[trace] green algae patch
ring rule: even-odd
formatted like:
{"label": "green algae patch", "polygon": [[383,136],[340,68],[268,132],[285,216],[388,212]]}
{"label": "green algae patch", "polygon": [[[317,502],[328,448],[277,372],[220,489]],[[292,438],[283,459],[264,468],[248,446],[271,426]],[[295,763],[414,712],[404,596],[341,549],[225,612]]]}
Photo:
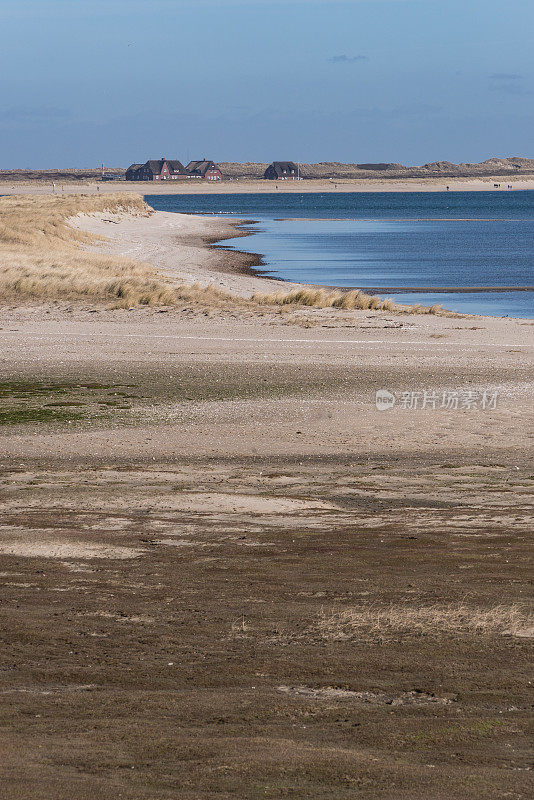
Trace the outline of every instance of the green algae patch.
{"label": "green algae patch", "polygon": [[130,406],[126,399],[124,390],[129,387],[93,382],[64,382],[19,380],[0,383],[0,427],[5,426],[36,424],[66,424],[85,420],[104,419],[109,415],[109,409],[121,408],[129,410]]}

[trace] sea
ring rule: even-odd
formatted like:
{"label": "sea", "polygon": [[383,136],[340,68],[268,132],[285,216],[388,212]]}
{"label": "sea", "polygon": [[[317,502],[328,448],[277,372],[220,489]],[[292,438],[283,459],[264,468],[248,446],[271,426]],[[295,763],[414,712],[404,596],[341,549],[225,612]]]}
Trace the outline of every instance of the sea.
{"label": "sea", "polygon": [[502,190],[479,192],[278,193],[167,195],[147,195],[146,201],[156,210],[205,215],[221,215],[246,221],[242,229],[249,235],[219,242],[216,246],[261,255],[261,272],[268,276],[301,283],[333,287],[359,288],[401,303],[437,304],[456,312],[534,319],[534,190]]}

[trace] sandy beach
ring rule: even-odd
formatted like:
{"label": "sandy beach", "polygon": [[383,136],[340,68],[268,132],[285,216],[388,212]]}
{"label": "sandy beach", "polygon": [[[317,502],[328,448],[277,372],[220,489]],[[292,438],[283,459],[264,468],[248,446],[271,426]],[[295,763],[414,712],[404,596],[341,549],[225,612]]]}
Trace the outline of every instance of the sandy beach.
{"label": "sandy beach", "polygon": [[[531,525],[534,322],[528,320],[322,308],[255,306],[247,300],[254,291],[272,291],[275,282],[250,274],[248,256],[211,249],[207,243],[233,234],[228,221],[160,212],[147,216],[97,212],[76,217],[76,230],[107,237],[82,246],[89,252],[124,256],[153,266],[168,286],[181,281],[216,286],[241,300],[232,304],[195,299],[168,306],[114,308],[93,298],[5,302],[0,313],[0,567],[3,584],[2,746],[6,797],[64,799],[121,796],[139,800],[184,800],[240,798],[288,797],[439,800],[528,797],[528,688],[524,679],[533,627],[528,608],[528,535]],[[395,399],[392,408],[377,410],[376,391],[385,389]]]}
{"label": "sandy beach", "polygon": [[[446,191],[448,186],[451,191],[493,191],[534,190],[534,177],[504,176],[500,175],[477,178],[458,178],[390,179],[386,180],[374,179],[353,179],[333,180],[313,179],[297,181],[274,181],[239,179],[210,183],[206,181],[177,181],[131,182],[124,181],[96,182],[56,183],[55,190],[56,194],[109,193],[129,191],[142,194],[201,194],[254,193],[365,192],[427,192]],[[34,181],[25,183],[0,182],[0,195],[20,195],[48,194],[52,192],[51,182]]]}
{"label": "sandy beach", "polygon": [[237,296],[249,297],[256,291],[271,291],[277,288],[288,290],[297,286],[288,282],[264,279],[253,274],[256,267],[260,267],[260,258],[253,255],[213,248],[210,245],[225,239],[237,237],[241,234],[239,222],[230,222],[221,217],[207,217],[158,211],[144,218],[105,214],[82,215],[72,222],[73,226],[88,233],[104,237],[107,241],[95,249],[150,263],[170,279],[206,286],[212,284]]}

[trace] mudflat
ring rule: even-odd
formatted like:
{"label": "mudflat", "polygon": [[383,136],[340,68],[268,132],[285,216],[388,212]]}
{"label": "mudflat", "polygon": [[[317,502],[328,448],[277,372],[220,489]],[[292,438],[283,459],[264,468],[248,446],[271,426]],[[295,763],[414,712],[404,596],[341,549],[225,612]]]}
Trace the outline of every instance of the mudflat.
{"label": "mudflat", "polygon": [[[528,656],[534,632],[528,590],[529,535],[532,527],[532,361],[534,325],[530,320],[389,313],[385,311],[184,303],[168,308],[107,309],[102,303],[63,301],[4,305],[0,319],[0,572],[2,583],[1,729],[3,796],[10,798],[275,798],[496,799],[530,797]],[[148,259],[150,218],[137,220],[138,239],[129,257]],[[199,282],[219,258],[197,241]],[[97,219],[86,224],[112,227],[110,251],[124,252],[119,226]],[[148,260],[171,280],[167,245]],[[395,402],[383,412],[375,405],[377,391],[386,390]],[[220,280],[260,280],[230,270]]]}

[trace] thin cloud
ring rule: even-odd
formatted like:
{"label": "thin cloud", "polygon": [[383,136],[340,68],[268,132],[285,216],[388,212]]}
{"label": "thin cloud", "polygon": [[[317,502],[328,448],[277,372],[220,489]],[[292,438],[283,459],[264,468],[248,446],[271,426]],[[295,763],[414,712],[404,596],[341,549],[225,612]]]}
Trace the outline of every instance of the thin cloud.
{"label": "thin cloud", "polygon": [[507,73],[501,72],[503,73],[495,73],[489,76],[490,81],[518,81],[523,79],[522,75],[515,73]]}
{"label": "thin cloud", "polygon": [[524,86],[522,75],[515,73],[503,73],[495,73],[489,76],[489,87],[490,91],[496,92],[509,95],[529,95],[533,92]]}
{"label": "thin cloud", "polygon": [[70,116],[70,112],[63,108],[52,106],[29,106],[22,105],[3,108],[0,112],[0,123],[5,124],[40,124],[59,119],[66,119]]}
{"label": "thin cloud", "polygon": [[328,60],[332,63],[338,64],[345,63],[345,64],[350,63],[365,62],[369,60],[368,56],[360,54],[359,55],[349,56],[345,54],[337,55],[333,56]]}
{"label": "thin cloud", "polygon": [[526,88],[522,85],[517,83],[509,82],[511,83],[498,83],[494,85],[490,85],[490,91],[498,92],[502,94],[515,95],[531,95],[532,91]]}

